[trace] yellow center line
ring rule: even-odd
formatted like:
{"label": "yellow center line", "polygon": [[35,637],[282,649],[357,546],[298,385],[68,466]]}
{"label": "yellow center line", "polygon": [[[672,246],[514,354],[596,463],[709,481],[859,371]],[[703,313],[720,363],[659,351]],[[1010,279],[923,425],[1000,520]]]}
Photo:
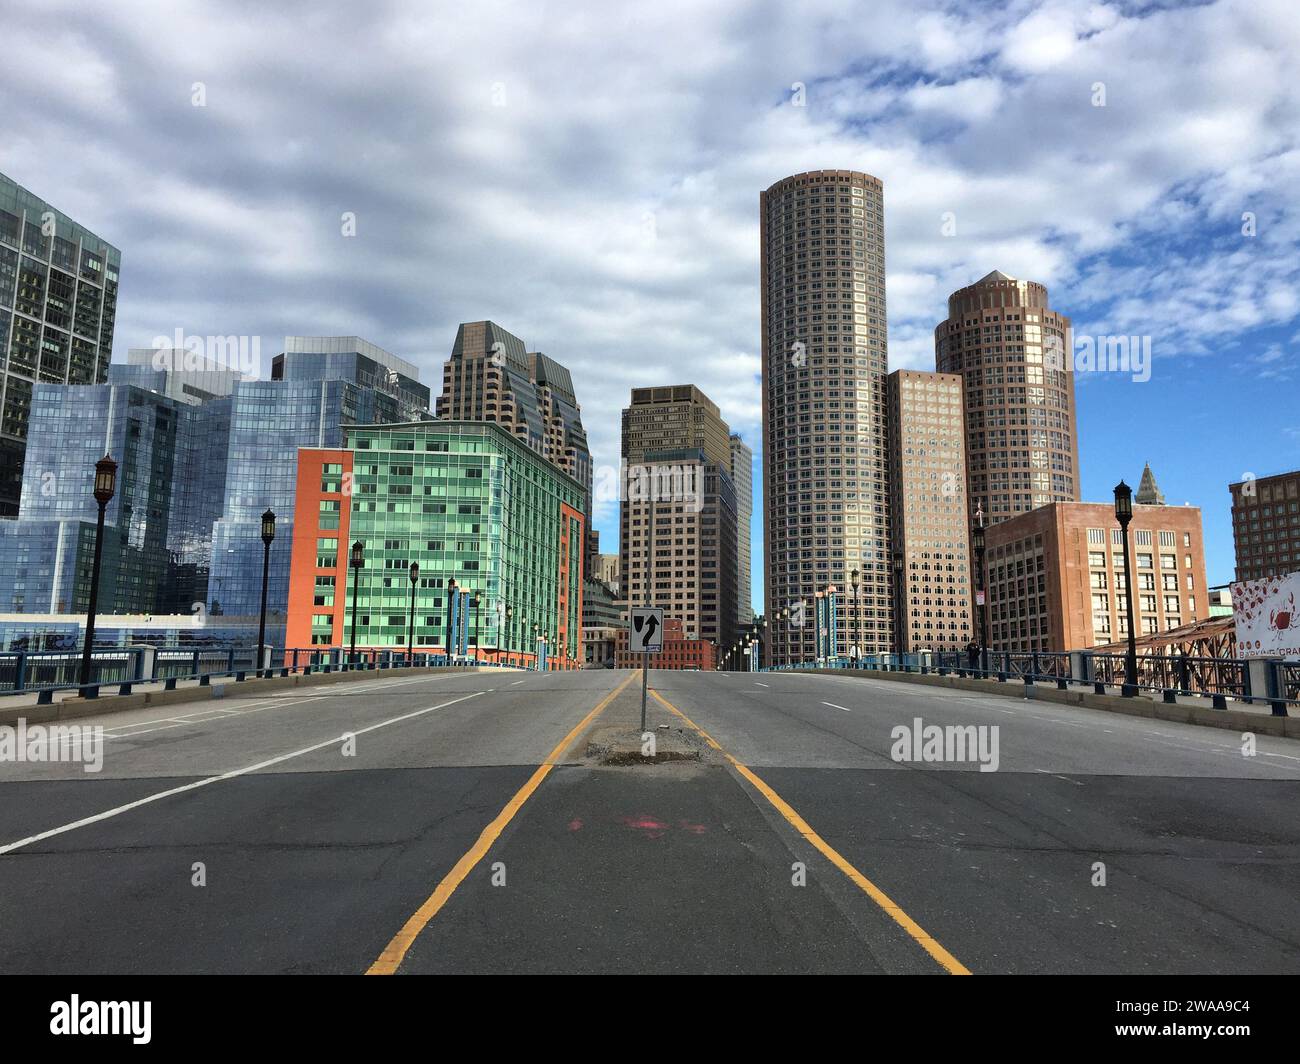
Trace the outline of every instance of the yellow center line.
{"label": "yellow center line", "polygon": [[634,671],[590,711],[559,743],[491,823],[487,825],[474,845],[464,854],[427,899],[406,922],[367,971],[368,975],[394,975],[416,938],[437,914],[470,872],[486,854],[491,846],[578,736],[639,674]]}
{"label": "yellow center line", "polygon": [[667,709],[700,734],[707,744],[721,753],[749,783],[753,785],[795,830],[865,893],[919,945],[951,975],[968,975],[972,973],[931,936],[896,903],[831,846],[787,803],[765,782],[750,769],[720,746],[709,734],[652,688],[650,694]]}

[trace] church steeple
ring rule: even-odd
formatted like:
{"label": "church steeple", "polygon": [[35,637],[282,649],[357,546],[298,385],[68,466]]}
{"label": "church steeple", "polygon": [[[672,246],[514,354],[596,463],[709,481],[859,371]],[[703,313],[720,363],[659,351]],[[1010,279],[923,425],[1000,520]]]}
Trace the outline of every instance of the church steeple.
{"label": "church steeple", "polygon": [[1135,502],[1142,505],[1165,505],[1165,500],[1163,494],[1159,489],[1149,463],[1145,463],[1139,486],[1134,498]]}

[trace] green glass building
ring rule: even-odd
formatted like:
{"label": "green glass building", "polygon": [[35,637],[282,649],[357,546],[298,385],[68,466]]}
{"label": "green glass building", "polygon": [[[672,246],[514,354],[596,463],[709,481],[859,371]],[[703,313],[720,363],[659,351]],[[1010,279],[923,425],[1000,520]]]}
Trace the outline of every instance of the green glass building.
{"label": "green glass building", "polygon": [[351,544],[360,542],[363,562],[356,574],[356,646],[360,648],[402,649],[407,646],[412,615],[410,565],[416,563],[413,647],[418,651],[446,652],[519,664],[533,664],[544,640],[548,668],[579,667],[581,656],[581,610],[585,488],[498,425],[490,422],[442,421],[348,427],[343,449],[300,449],[287,633],[289,646],[351,646],[354,574],[348,564]]}

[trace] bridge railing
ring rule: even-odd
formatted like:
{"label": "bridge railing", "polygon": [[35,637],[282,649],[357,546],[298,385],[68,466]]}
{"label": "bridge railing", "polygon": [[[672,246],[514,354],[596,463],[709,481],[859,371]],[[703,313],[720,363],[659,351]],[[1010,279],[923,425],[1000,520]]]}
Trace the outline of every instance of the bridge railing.
{"label": "bridge railing", "polygon": [[1214,708],[1227,709],[1227,699],[1268,705],[1273,715],[1288,716],[1288,705],[1300,703],[1300,662],[1260,659],[1198,657],[1178,654],[1139,654],[1135,676],[1127,676],[1127,655],[1107,652],[1011,652],[987,650],[975,655],[954,651],[869,655],[854,660],[843,657],[772,667],[769,671],[846,668],[874,671],[950,674],[1002,681],[1019,679],[1027,685],[1050,682],[1064,690],[1073,685],[1090,685],[1097,694],[1118,687],[1124,693],[1143,690],[1159,692],[1166,703],[1176,702],[1179,697],[1208,697]]}
{"label": "bridge railing", "polygon": [[257,647],[161,647],[149,646],[95,648],[91,654],[89,683],[81,685],[82,651],[0,651],[0,696],[37,692],[39,704],[49,704],[55,692],[77,688],[88,697],[98,697],[101,688],[117,685],[118,693],[129,694],[135,684],[162,681],[165,689],[174,689],[179,681],[194,681],[207,686],[213,679],[233,677],[238,683],[250,677],[412,667],[473,666],[520,670],[527,667],[489,658],[459,657],[417,651],[413,656],[396,649],[360,648],[354,654],[346,647],[266,648],[260,662]]}

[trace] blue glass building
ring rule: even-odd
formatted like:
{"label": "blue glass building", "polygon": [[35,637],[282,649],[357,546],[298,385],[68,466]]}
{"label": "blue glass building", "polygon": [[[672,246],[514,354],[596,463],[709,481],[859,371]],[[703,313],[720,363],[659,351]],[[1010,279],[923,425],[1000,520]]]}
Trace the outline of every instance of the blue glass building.
{"label": "blue glass building", "polygon": [[135,349],[126,363],[110,366],[106,384],[80,386],[37,384],[32,394],[29,438],[18,520],[0,521],[0,614],[77,615],[88,609],[97,507],[92,494],[95,461],[108,452],[118,461],[117,491],[107,507],[98,606],[100,614],[199,614],[254,618],[261,608],[261,515],[268,507],[278,514],[277,538],[272,548],[267,608],[274,626],[286,607],[298,447],[341,447],[345,426],[428,420],[429,393],[412,365],[357,337],[290,337],[273,363],[271,381],[244,380],[238,372],[176,352]]}
{"label": "blue glass building", "polygon": [[36,385],[32,394],[29,435],[18,520],[0,522],[0,613],[79,613],[88,608],[97,507],[92,494],[95,462],[107,452],[118,461],[117,488],[107,507],[98,610],[104,613],[186,613],[205,602],[212,526],[224,494],[224,461],[212,461],[213,451],[223,454],[229,432],[230,400],[209,392],[173,399],[188,386],[181,376],[140,364],[112,366],[106,385]]}
{"label": "blue glass building", "polygon": [[212,564],[207,603],[210,613],[253,615],[260,612],[262,543],[260,537],[260,517],[268,507],[277,514],[277,537],[272,549],[268,588],[268,613],[281,614],[287,609],[298,447],[335,448],[343,446],[343,429],[350,425],[400,423],[430,419],[428,388],[419,383],[416,367],[357,337],[286,337],[284,352],[274,358],[271,381],[245,381],[236,385],[232,399],[231,429],[226,463],[224,504],[212,538]]}

